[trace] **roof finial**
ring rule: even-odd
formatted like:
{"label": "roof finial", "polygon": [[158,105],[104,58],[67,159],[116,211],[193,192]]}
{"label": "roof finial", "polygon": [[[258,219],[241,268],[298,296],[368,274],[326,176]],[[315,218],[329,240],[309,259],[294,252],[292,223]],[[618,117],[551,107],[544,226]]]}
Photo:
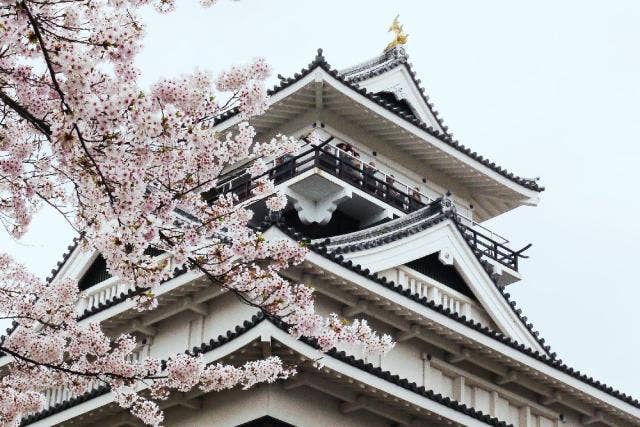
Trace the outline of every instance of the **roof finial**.
{"label": "roof finial", "polygon": [[403,45],[407,43],[408,35],[403,30],[403,26],[399,22],[399,15],[397,15],[389,28],[388,32],[394,32],[394,38],[387,46],[383,52],[387,52],[393,49],[398,46]]}

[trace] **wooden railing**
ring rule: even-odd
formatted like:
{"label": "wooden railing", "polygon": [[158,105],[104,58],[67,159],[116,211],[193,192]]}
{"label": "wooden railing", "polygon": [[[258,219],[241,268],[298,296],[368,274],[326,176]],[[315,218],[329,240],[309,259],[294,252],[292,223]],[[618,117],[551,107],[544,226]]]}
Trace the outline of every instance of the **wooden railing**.
{"label": "wooden railing", "polygon": [[434,200],[418,191],[411,191],[407,185],[400,182],[376,169],[365,164],[361,161],[330,144],[329,140],[305,150],[296,156],[277,159],[272,162],[273,166],[265,173],[253,178],[246,174],[236,173],[233,178],[222,182],[218,187],[206,195],[214,198],[217,194],[231,192],[236,194],[241,201],[251,197],[252,191],[257,185],[258,180],[265,177],[272,179],[276,185],[316,167],[344,180],[352,185],[406,213],[414,212]]}
{"label": "wooden railing", "polygon": [[74,393],[69,389],[65,387],[60,387],[48,390],[43,393],[45,399],[44,410],[45,410],[62,403],[68,400],[83,394],[94,390],[104,384],[101,382],[96,380],[91,382],[87,388],[81,393]]}
{"label": "wooden railing", "polygon": [[488,326],[493,326],[493,323],[485,311],[479,304],[469,297],[435,280],[408,267],[401,266],[380,272],[379,275],[393,281],[404,289],[409,289],[411,293],[427,299],[462,316],[462,315]]}
{"label": "wooden railing", "polygon": [[499,243],[475,229],[466,225],[461,223],[463,233],[469,241],[471,246],[477,250],[483,255],[494,260],[503,265],[515,271],[518,271],[518,258],[527,258],[529,257],[521,254],[532,245],[529,244],[518,251],[513,250],[503,244]]}
{"label": "wooden railing", "polygon": [[[258,180],[265,177],[272,179],[276,185],[295,177],[313,168],[317,168],[337,177],[372,196],[408,214],[433,203],[434,199],[417,191],[411,191],[408,185],[400,183],[392,177],[370,166],[330,144],[331,138],[316,146],[313,146],[292,157],[285,157],[272,161],[272,167],[263,174],[253,178],[247,173],[236,172],[213,190],[207,193],[206,197],[214,197],[218,194],[232,192],[236,194],[241,201],[250,198]],[[507,267],[517,271],[519,257],[527,258],[521,254],[527,247],[519,251],[514,251],[505,245],[506,240],[470,219],[458,214],[459,222],[474,248],[480,251],[482,255],[492,259]]]}

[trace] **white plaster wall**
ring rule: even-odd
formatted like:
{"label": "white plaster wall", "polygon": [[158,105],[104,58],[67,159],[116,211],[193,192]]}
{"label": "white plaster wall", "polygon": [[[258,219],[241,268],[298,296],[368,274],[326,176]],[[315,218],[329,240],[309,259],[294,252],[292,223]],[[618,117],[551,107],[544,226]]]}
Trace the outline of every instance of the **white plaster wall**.
{"label": "white plaster wall", "polygon": [[[491,415],[516,426],[525,427],[529,427],[521,423],[521,405],[513,403],[505,396],[494,390],[490,390],[474,385],[465,385],[464,390],[464,397],[461,402],[469,405],[482,412]],[[456,400],[454,389],[454,378],[427,364],[428,375],[426,375],[427,381],[425,387],[430,388],[439,393]],[[538,414],[532,413],[532,417],[533,426],[538,427],[556,427],[556,421]]]}
{"label": "white plaster wall", "polygon": [[236,296],[230,293],[227,293],[209,303],[209,315],[205,316],[204,327],[204,341],[208,341],[212,338],[216,340],[219,335],[225,335],[228,330],[234,330],[236,326],[240,325],[246,320],[251,320],[249,319],[259,311],[257,309],[241,302]]}
{"label": "white plaster wall", "polygon": [[581,421],[579,416],[573,413],[565,413],[564,421],[559,422],[557,425],[551,424],[552,426],[557,427],[583,427],[584,425]]}
{"label": "white plaster wall", "polygon": [[189,322],[192,317],[191,313],[183,312],[164,321],[156,324],[156,335],[151,339],[150,352],[150,356],[162,358],[183,351],[188,348],[189,342]]}
{"label": "white plaster wall", "polygon": [[538,417],[538,419],[539,427],[554,427],[554,425],[555,425],[553,421],[541,416]]}
{"label": "white plaster wall", "polygon": [[491,397],[490,393],[486,390],[476,387],[475,386],[473,395],[475,400],[472,403],[475,408],[485,413],[490,413],[490,401]]}
{"label": "white plaster wall", "polygon": [[[474,398],[474,394],[473,396],[474,390],[475,388],[471,386],[467,385],[465,385],[465,389],[463,403],[469,406],[473,406]],[[430,369],[428,366],[426,369]]]}
{"label": "white plaster wall", "polygon": [[506,418],[505,417],[505,421],[514,425],[517,426],[520,424],[520,408],[515,406],[509,405],[508,408],[508,414]]}
{"label": "white plaster wall", "polygon": [[510,412],[509,408],[510,406],[508,401],[502,397],[498,395],[495,399],[495,411],[494,415],[502,420],[506,420],[509,416]]}
{"label": "white plaster wall", "polygon": [[382,357],[381,368],[389,371],[419,385],[423,385],[423,367],[424,363],[420,356],[422,352],[421,348],[413,343],[409,342],[397,343],[395,348],[390,352]]}
{"label": "white plaster wall", "polygon": [[407,69],[403,66],[399,66],[394,69],[359,83],[362,87],[366,88],[369,92],[389,91],[393,92],[399,89],[402,95],[409,103],[420,118],[434,128],[442,130],[441,126],[433,116],[428,107],[423,100],[419,91],[413,82]]}

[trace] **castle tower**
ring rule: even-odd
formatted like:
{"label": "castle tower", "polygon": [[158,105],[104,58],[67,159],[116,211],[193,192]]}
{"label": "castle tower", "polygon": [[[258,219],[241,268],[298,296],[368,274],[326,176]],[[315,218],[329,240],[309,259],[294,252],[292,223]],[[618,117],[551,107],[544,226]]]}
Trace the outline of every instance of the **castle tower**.
{"label": "castle tower", "polygon": [[[524,427],[640,425],[640,402],[565,365],[550,349],[510,298],[506,289],[521,279],[519,268],[526,248],[512,248],[506,239],[483,226],[483,222],[523,205],[536,205],[543,190],[535,180],[518,177],[456,141],[441,120],[412,69],[400,41],[371,60],[339,71],[329,66],[320,50],[314,60],[292,78],[283,78],[272,91],[268,112],[252,120],[261,140],[279,134],[295,135],[308,142],[297,156],[273,160],[268,173],[289,198],[288,210],[272,219],[262,201],[254,204],[256,224],[268,239],[310,239],[310,254],[304,263],[285,272],[289,278],[315,287],[318,313],[340,312],[347,319],[366,318],[376,330],[393,334],[398,344],[387,356],[364,358],[338,349],[322,355],[311,341],[294,339],[281,325],[262,318],[229,294],[208,284],[198,272],[186,271],[158,287],[159,309],[140,314],[125,297],[135,292],[129,285],[107,274],[102,257],[71,247],[55,274],[78,279],[87,296],[77,306],[82,319],[100,322],[108,332],[133,332],[142,342],[136,357],[166,357],[186,350],[201,354],[204,360],[237,363],[273,354],[299,366],[299,374],[289,381],[242,390],[205,394],[198,391],[172,396],[164,404],[167,426],[441,426],[512,425]],[[98,387],[75,397],[65,390],[50,390],[47,409],[25,420],[25,426],[136,426],[136,420],[116,405],[108,389]],[[227,172],[216,192],[234,192],[246,199],[254,182],[244,173],[245,164]],[[218,131],[232,130],[241,120],[233,109],[217,120]],[[320,358],[322,368],[312,366]]]}

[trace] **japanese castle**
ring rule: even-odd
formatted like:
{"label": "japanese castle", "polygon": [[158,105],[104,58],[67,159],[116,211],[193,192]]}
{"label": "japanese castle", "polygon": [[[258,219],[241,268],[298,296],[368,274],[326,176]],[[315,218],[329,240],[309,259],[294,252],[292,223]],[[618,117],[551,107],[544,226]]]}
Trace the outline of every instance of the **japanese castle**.
{"label": "japanese castle", "polygon": [[[297,364],[299,373],[290,380],[238,390],[207,394],[197,391],[173,395],[163,403],[167,426],[381,426],[625,426],[640,425],[640,401],[566,365],[546,343],[510,297],[508,287],[517,285],[526,248],[512,248],[506,239],[482,226],[483,222],[522,206],[537,206],[542,190],[536,180],[519,177],[454,140],[424,91],[397,36],[380,56],[346,69],[334,69],[319,50],[313,62],[292,77],[284,78],[270,92],[270,109],[252,121],[261,141],[282,133],[309,141],[296,156],[275,159],[268,172],[289,199],[287,210],[274,218],[261,200],[253,204],[255,226],[269,239],[310,240],[307,260],[285,272],[288,279],[315,287],[318,313],[338,313],[346,319],[364,318],[380,333],[391,333],[397,342],[395,349],[383,356],[367,357],[337,349],[322,355],[314,342],[289,336],[285,326],[264,318],[232,295],[208,283],[197,271],[182,272],[158,287],[159,309],[140,314],[129,297],[137,291],[107,272],[103,257],[72,246],[52,276],[76,278],[86,294],[77,306],[80,318],[101,323],[108,333],[131,332],[141,343],[135,357],[165,357],[185,351],[201,354],[205,361],[240,364],[270,355],[280,356],[286,364]],[[23,426],[138,426],[139,422],[115,403],[109,390],[98,385],[79,396],[62,389],[48,391],[46,409],[25,419]],[[254,183],[241,166],[228,171],[215,190],[236,193],[240,199],[248,197]],[[242,118],[232,109],[216,120],[217,130],[232,131]]]}

